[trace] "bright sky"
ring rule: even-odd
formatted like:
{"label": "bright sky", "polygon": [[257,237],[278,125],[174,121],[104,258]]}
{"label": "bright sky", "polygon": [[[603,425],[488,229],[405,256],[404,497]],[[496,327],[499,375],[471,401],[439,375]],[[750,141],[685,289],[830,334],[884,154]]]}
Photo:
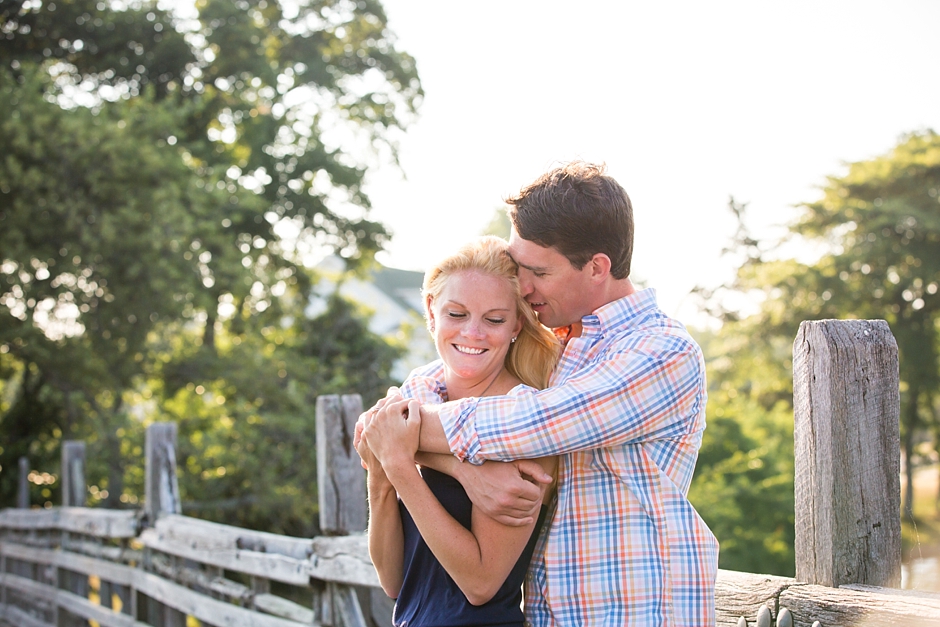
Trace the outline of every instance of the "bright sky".
{"label": "bright sky", "polygon": [[407,180],[391,165],[372,173],[367,190],[375,206],[371,216],[393,229],[393,243],[379,260],[393,267],[421,270],[485,228],[504,198],[558,162],[579,158],[603,162],[632,198],[637,229],[633,276],[657,289],[664,310],[692,323],[695,316],[688,293],[696,285],[715,287],[732,276],[733,264],[720,256],[735,228],[727,207],[729,196],[749,204],[751,227],[757,234],[774,238],[795,215],[794,204],[816,199],[827,175],[844,173],[844,163],[869,158],[889,150],[902,133],[925,128],[940,130],[940,3],[934,0],[770,2],[760,0],[697,2],[478,0],[458,3],[435,0],[382,0],[401,47],[415,57],[426,94],[419,117],[402,139],[400,159]]}

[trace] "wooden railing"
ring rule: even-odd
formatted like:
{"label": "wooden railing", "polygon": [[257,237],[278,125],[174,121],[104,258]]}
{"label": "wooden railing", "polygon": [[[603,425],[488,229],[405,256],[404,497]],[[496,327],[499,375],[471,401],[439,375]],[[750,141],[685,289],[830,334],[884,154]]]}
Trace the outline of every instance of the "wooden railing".
{"label": "wooden railing", "polygon": [[[140,510],[117,511],[73,506],[82,502],[84,447],[72,442],[63,446],[62,474],[64,507],[45,509],[8,509],[0,511],[0,624],[21,627],[88,625],[90,620],[103,627],[190,627],[194,618],[203,626],[264,627],[390,625],[391,604],[378,586],[362,531],[366,522],[364,477],[349,436],[362,405],[358,395],[321,397],[316,405],[321,538],[294,538],[241,529],[181,516],[176,474],[174,424],[152,424],[147,433],[145,507]],[[896,343],[883,321],[826,321],[804,323],[794,345],[797,579],[720,570],[716,590],[718,626],[839,626],[940,625],[940,595],[898,590],[900,571],[899,407]]]}
{"label": "wooden railing", "polygon": [[[295,538],[237,528],[182,516],[176,474],[176,424],[158,423],[147,427],[145,505],[142,510],[111,510],[68,506],[46,509],[8,509],[0,511],[0,623],[20,627],[37,627],[87,625],[92,620],[102,627],[186,627],[191,616],[207,627],[283,627],[303,625],[390,626],[392,602],[381,592],[362,531],[366,524],[365,483],[355,450],[344,448],[362,407],[359,395],[319,397],[317,405],[317,426],[320,526],[325,535],[313,538]],[[84,447],[73,441],[62,447],[63,489],[73,484],[83,475]],[[70,503],[81,503],[84,490],[73,490]]]}

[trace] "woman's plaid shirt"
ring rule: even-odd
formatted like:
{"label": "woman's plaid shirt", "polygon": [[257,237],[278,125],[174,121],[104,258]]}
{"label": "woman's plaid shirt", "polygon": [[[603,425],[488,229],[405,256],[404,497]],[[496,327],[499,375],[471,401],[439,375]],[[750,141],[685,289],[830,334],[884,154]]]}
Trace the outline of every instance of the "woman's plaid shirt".
{"label": "woman's plaid shirt", "polygon": [[[582,335],[569,341],[552,378],[551,387],[540,392],[520,385],[509,396],[461,399],[441,406],[440,417],[454,454],[473,463],[559,455],[558,491],[531,564],[526,583],[526,620],[532,625],[629,625],[710,626],[715,624],[714,592],[718,555],[718,542],[686,498],[705,426],[706,389],[702,352],[681,324],[667,317],[657,306],[654,290],[645,290],[608,304],[582,319]],[[439,361],[412,374],[436,379],[442,375]]]}

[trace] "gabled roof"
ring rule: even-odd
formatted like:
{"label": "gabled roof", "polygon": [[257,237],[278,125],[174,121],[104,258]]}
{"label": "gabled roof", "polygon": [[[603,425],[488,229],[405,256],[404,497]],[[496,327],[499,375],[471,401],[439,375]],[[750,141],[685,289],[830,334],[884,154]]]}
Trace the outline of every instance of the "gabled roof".
{"label": "gabled roof", "polygon": [[404,308],[410,309],[423,316],[424,312],[421,295],[424,273],[380,266],[370,272],[373,284],[386,295]]}

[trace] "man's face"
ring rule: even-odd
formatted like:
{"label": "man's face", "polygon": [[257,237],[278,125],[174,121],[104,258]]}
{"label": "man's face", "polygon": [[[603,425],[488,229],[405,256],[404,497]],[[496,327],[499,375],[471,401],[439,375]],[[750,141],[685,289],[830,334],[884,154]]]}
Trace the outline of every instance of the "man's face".
{"label": "man's face", "polygon": [[542,324],[551,328],[564,326],[579,322],[583,316],[592,312],[589,299],[591,284],[591,263],[586,264],[581,270],[575,269],[564,255],[553,247],[545,247],[520,237],[513,229],[509,241],[509,252],[519,267],[519,282],[523,297],[532,307]]}

